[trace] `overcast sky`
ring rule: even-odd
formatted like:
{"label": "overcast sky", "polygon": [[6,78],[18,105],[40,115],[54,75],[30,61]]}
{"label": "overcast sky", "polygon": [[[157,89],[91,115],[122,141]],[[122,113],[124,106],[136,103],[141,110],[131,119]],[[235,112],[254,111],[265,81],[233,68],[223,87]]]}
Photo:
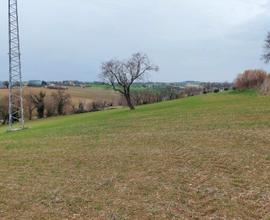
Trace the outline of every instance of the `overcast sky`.
{"label": "overcast sky", "polygon": [[[138,51],[147,53],[153,62],[160,66],[160,72],[152,74],[149,78],[153,81],[180,81],[189,80],[212,81],[232,81],[239,72],[249,68],[263,68],[270,71],[270,66],[264,65],[260,58],[263,51],[262,47],[267,33],[270,29],[270,0],[132,0],[48,0],[44,1],[30,0],[19,0],[23,70],[23,76],[24,80],[33,79],[55,80],[74,79],[89,81],[97,80],[101,62],[114,58],[125,58]],[[0,10],[0,79],[8,79],[7,53],[8,49],[7,28],[7,0],[1,1]]]}

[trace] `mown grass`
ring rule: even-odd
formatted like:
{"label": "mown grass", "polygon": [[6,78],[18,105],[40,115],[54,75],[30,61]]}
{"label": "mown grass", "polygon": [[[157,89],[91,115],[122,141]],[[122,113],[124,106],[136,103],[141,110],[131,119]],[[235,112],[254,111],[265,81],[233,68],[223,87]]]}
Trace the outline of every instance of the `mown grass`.
{"label": "mown grass", "polygon": [[7,133],[4,127],[0,128],[0,219],[270,219],[270,98],[261,96],[253,91],[248,92],[232,92],[195,97],[139,107],[133,113],[127,109],[110,110],[101,112],[55,118],[29,123],[26,130],[15,133]]}

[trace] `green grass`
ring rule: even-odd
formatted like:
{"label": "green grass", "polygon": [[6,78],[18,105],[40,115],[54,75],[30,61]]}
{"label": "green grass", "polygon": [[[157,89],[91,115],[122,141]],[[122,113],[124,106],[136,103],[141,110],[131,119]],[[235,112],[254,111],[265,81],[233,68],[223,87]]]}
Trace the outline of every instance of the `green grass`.
{"label": "green grass", "polygon": [[87,86],[92,88],[107,89],[111,89],[113,88],[109,85],[103,84],[91,83]]}
{"label": "green grass", "polygon": [[[165,87],[160,86],[152,87],[148,88],[140,84],[133,84],[131,87],[132,91],[145,91],[145,90],[149,91],[153,91],[157,92],[165,88]],[[88,87],[96,89],[100,89],[113,90],[112,86],[108,84],[91,83],[87,85],[89,86]],[[119,87],[117,86],[117,88],[121,88]]]}
{"label": "green grass", "polygon": [[270,219],[270,201],[270,97],[259,96],[254,90],[246,92],[230,92],[200,96],[138,107],[135,111],[121,109],[35,121],[27,124],[28,129],[14,133],[7,133],[5,127],[0,127],[0,219],[201,219]]}

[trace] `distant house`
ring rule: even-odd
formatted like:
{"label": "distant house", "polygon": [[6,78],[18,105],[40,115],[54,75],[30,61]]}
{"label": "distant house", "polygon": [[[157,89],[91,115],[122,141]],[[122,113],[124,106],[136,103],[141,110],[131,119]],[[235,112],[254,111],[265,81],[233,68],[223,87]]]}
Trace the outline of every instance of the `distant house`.
{"label": "distant house", "polygon": [[42,87],[46,85],[47,84],[43,81],[39,80],[30,80],[27,85],[27,86],[32,87]]}

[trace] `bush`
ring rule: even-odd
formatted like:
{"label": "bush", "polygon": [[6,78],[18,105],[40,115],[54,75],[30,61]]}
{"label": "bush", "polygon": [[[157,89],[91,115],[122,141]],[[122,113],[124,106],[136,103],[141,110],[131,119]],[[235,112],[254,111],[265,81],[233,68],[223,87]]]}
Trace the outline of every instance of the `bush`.
{"label": "bush", "polygon": [[243,73],[238,75],[237,79],[236,79],[234,84],[237,89],[248,89],[255,88],[257,89],[261,87],[267,77],[267,72],[266,72],[263,70],[247,70]]}
{"label": "bush", "polygon": [[153,91],[143,90],[141,91],[133,91],[131,97],[132,97],[132,101],[134,105],[141,105],[155,103],[160,101],[160,98],[158,93]]}
{"label": "bush", "polygon": [[261,87],[260,90],[260,92],[264,95],[270,95],[270,76],[268,76],[264,81],[264,82]]}
{"label": "bush", "polygon": [[94,101],[96,102],[92,102],[92,105],[91,112],[101,111],[105,109],[106,108],[113,106],[113,105],[112,103],[108,103],[104,101],[103,102],[101,101]]}
{"label": "bush", "polygon": [[80,101],[77,108],[76,107],[74,112],[77,114],[79,114],[87,112],[85,108],[85,103],[81,101]]}
{"label": "bush", "polygon": [[46,93],[42,91],[41,91],[37,94],[35,94],[31,96],[32,102],[34,103],[38,116],[39,119],[44,118],[45,106],[45,101]]}
{"label": "bush", "polygon": [[8,121],[9,116],[8,109],[8,104],[9,100],[8,96],[3,96],[5,97],[1,97],[0,100],[0,120],[1,124],[6,124]]}
{"label": "bush", "polygon": [[46,117],[50,117],[58,115],[57,114],[57,104],[54,99],[50,96],[46,96],[48,97],[45,97],[45,107]]}
{"label": "bush", "polygon": [[85,101],[81,101],[81,99],[77,104],[72,106],[72,113],[77,114],[85,113],[93,111],[93,105],[95,109],[96,105],[97,106],[94,102],[94,106],[93,103],[86,103]]}
{"label": "bush", "polygon": [[58,91],[51,94],[51,98],[52,98],[56,106],[58,116],[59,115],[65,115],[66,113],[66,109],[69,104],[70,106],[71,100],[71,95],[63,90],[56,90]]}

